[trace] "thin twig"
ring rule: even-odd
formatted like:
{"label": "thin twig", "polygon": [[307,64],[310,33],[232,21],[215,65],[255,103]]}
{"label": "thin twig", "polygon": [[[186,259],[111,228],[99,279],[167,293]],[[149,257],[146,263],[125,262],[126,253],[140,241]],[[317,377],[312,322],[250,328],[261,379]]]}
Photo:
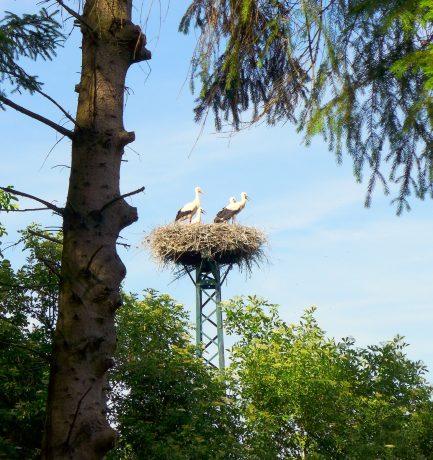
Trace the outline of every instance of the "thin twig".
{"label": "thin twig", "polygon": [[42,91],[38,89],[35,89],[36,92],[44,97],[54,104],[55,106],[59,108],[59,109],[75,126],[79,127],[76,121],[61,105],[50,96]]}
{"label": "thin twig", "polygon": [[116,245],[124,247],[125,249],[129,249],[131,246],[130,244],[124,243],[116,242]]}
{"label": "thin twig", "polygon": [[61,275],[57,268],[48,259],[37,254],[35,254],[36,258],[46,266],[57,278],[61,279]]}
{"label": "thin twig", "polygon": [[[31,347],[14,342],[0,340],[0,343],[4,345],[10,345],[10,346],[18,348],[31,352],[35,354],[44,360],[49,362],[49,356],[45,353],[39,351]],[[0,318],[0,319],[4,319],[2,318]]]}
{"label": "thin twig", "polygon": [[91,27],[81,15],[71,8],[64,4],[65,3],[61,0],[55,0],[58,4],[64,8],[70,15],[77,19],[80,23],[84,25],[92,32],[94,32],[93,28]]}
{"label": "thin twig", "polygon": [[90,267],[93,262],[94,259],[99,252],[104,246],[105,245],[101,245],[92,255],[90,258],[85,271],[88,272],[89,272]]}
{"label": "thin twig", "polygon": [[58,144],[63,140],[65,136],[62,136],[61,138],[57,140],[53,146],[51,148],[47,154],[39,170],[42,170],[51,153]]}

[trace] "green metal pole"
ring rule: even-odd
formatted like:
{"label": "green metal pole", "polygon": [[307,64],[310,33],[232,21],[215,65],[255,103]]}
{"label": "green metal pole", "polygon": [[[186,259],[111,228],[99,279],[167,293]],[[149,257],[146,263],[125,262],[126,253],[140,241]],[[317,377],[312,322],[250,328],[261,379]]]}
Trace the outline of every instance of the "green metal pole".
{"label": "green metal pole", "polygon": [[218,346],[219,368],[220,370],[224,370],[225,366],[224,349],[223,318],[221,304],[221,287],[220,268],[218,264],[214,262],[213,270],[214,268],[215,288],[215,295],[217,326]]}
{"label": "green metal pole", "polygon": [[[222,370],[225,368],[224,347],[223,320],[221,306],[221,287],[220,268],[219,264],[214,261],[208,260],[202,260],[200,264],[196,268],[196,342],[199,352],[206,360],[209,364]],[[209,357],[203,356],[206,352]]]}
{"label": "green metal pole", "polygon": [[202,315],[201,308],[202,302],[201,279],[201,264],[196,270],[196,280],[195,284],[196,290],[196,341],[197,351],[200,357],[202,355]]}

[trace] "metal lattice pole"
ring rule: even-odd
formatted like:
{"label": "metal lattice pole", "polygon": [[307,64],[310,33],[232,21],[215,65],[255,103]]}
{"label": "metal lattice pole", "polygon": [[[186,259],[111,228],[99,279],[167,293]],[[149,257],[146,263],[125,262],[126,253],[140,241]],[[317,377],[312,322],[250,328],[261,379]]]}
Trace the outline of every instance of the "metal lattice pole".
{"label": "metal lattice pole", "polygon": [[220,265],[213,260],[203,259],[200,264],[196,267],[196,275],[194,280],[189,272],[190,277],[194,283],[196,288],[196,344],[200,354],[208,364],[221,370],[225,369],[224,350],[224,343],[223,320],[221,306],[221,287],[231,267],[229,266],[221,278],[221,272]]}

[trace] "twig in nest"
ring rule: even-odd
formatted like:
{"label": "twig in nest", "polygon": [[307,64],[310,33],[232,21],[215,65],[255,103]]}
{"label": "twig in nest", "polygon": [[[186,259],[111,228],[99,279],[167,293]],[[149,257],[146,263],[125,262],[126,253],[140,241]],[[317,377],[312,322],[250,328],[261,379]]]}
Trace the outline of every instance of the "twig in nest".
{"label": "twig in nest", "polygon": [[166,225],[153,230],[146,239],[146,243],[150,248],[156,260],[163,266],[171,265],[177,267],[176,273],[177,277],[183,276],[196,267],[204,260],[213,260],[224,266],[231,266],[236,265],[241,271],[245,270],[250,273],[254,264],[258,265],[266,258],[262,247],[268,242],[263,232],[253,227],[224,224],[193,224],[189,225],[175,224]]}

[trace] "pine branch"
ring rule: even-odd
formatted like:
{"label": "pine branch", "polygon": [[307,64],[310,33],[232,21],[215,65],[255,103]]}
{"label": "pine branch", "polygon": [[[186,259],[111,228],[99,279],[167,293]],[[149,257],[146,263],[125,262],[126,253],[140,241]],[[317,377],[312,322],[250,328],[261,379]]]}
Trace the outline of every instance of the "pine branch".
{"label": "pine branch", "polygon": [[[61,112],[76,126],[78,126],[76,121],[56,100],[41,90],[35,85],[31,90],[31,92],[35,92],[41,95],[47,99],[51,102],[57,107],[58,107]],[[6,74],[12,78],[18,79],[23,77],[21,76],[16,72],[4,70],[2,70],[2,73]],[[23,75],[30,80],[32,77],[25,72],[23,70],[22,72]]]}
{"label": "pine branch", "polygon": [[73,139],[74,133],[71,131],[44,117],[21,106],[15,103],[9,99],[2,95],[0,95],[0,102],[26,115],[43,123],[57,131],[61,134],[69,138],[69,139]]}

